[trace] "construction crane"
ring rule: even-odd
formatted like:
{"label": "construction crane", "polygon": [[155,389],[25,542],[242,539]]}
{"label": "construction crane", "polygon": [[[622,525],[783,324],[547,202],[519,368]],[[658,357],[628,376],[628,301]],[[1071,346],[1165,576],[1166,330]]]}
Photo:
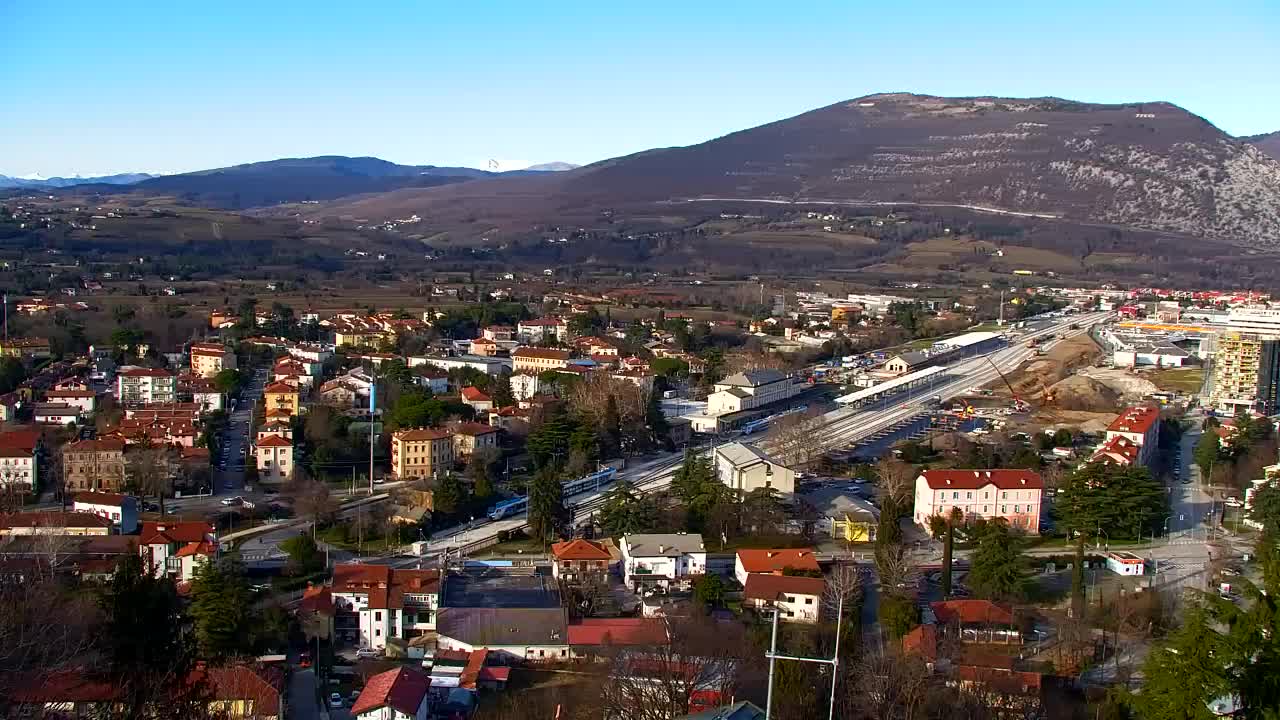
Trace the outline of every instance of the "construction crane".
{"label": "construction crane", "polygon": [[983,356],[987,361],[996,371],[1010,391],[1013,401],[1013,410],[1016,412],[1025,412],[1029,410],[1030,406],[1026,401],[1022,400],[1005,375],[989,356]]}

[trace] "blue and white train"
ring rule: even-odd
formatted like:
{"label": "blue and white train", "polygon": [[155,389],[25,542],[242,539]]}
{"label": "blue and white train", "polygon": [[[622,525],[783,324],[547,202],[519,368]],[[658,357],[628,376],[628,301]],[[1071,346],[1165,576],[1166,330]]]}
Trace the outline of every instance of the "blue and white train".
{"label": "blue and white train", "polygon": [[[584,493],[597,491],[608,485],[616,478],[617,471],[613,466],[580,478],[565,482],[562,491],[565,499]],[[495,521],[525,512],[528,508],[528,495],[512,498],[496,504],[490,508],[487,514],[490,519]]]}

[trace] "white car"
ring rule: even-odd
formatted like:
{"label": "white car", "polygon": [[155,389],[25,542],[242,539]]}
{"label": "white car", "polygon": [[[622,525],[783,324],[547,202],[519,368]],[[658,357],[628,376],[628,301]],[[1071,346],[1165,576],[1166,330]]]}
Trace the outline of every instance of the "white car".
{"label": "white car", "polygon": [[236,497],[226,498],[219,502],[224,506],[231,506],[240,505],[245,502],[243,497],[237,496]]}
{"label": "white car", "polygon": [[337,692],[332,692],[329,697],[329,706],[332,708],[342,708],[344,704],[341,694]]}
{"label": "white car", "polygon": [[356,652],[356,657],[361,659],[378,658],[383,656],[383,652],[373,648],[365,647],[361,647]]}

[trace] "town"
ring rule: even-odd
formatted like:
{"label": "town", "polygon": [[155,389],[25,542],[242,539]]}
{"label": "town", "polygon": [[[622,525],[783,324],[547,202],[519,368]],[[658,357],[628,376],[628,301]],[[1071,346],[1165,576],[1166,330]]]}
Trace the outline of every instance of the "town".
{"label": "town", "polygon": [[[2,686],[0,709],[15,717],[130,717],[162,704],[184,717],[271,718],[585,717],[632,718],[894,717],[904,703],[950,717],[1120,717],[1115,693],[1188,672],[1176,650],[1224,633],[1199,614],[1196,590],[1246,614],[1255,585],[1277,582],[1265,540],[1280,524],[1276,367],[1280,367],[1280,308],[1256,292],[1054,287],[1024,276],[1012,285],[948,295],[924,286],[847,292],[759,285],[758,298],[695,306],[658,287],[611,292],[494,278],[481,293],[475,275],[412,306],[383,311],[258,301],[259,293],[181,312],[190,336],[148,328],[147,308],[83,283],[84,302],[7,296],[0,356],[0,582],[8,609],[0,623],[5,671],[24,681]],[[1225,717],[1239,710],[1239,697],[1225,690],[1206,711]],[[103,319],[88,330],[77,314]]]}

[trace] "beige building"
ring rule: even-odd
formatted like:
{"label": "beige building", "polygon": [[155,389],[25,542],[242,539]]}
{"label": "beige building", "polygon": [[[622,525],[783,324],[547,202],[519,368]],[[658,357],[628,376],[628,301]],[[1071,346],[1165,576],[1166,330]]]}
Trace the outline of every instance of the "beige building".
{"label": "beige building", "polygon": [[1280,340],[1273,336],[1239,332],[1226,332],[1218,339],[1212,367],[1213,383],[1210,399],[1212,406],[1221,411],[1233,414],[1239,409],[1256,409],[1266,413],[1274,412],[1280,381]]}
{"label": "beige building", "polygon": [[801,386],[794,382],[792,378],[776,370],[768,369],[757,369],[728,376],[714,385],[714,391],[708,397],[708,405],[707,414],[715,416],[760,407],[790,398],[800,391]]}
{"label": "beige building", "polygon": [[297,388],[282,382],[274,382],[264,387],[264,396],[265,408],[267,412],[276,411],[298,416],[300,408],[300,393]]}
{"label": "beige building", "polygon": [[391,471],[393,476],[400,479],[426,477],[432,477],[452,469],[454,458],[452,435],[446,430],[431,428],[421,428],[394,432],[391,443]]}
{"label": "beige building", "polygon": [[480,423],[463,423],[452,429],[452,437],[454,456],[460,458],[468,458],[478,450],[497,448],[498,429],[489,425]]}
{"label": "beige building", "polygon": [[88,536],[105,536],[111,534],[112,524],[110,520],[89,512],[36,511],[5,514],[0,514],[0,536],[35,535]]}
{"label": "beige building", "polygon": [[117,395],[121,403],[134,404],[172,403],[175,399],[176,389],[176,376],[167,371],[154,368],[134,367],[121,371],[117,376]]}
{"label": "beige building", "polygon": [[194,343],[190,350],[190,363],[192,372],[197,375],[208,378],[216,375],[223,370],[237,368],[235,353],[220,343]]}
{"label": "beige building", "polygon": [[527,372],[538,373],[567,367],[571,355],[570,351],[552,348],[521,347],[512,352],[513,369],[515,373]]}
{"label": "beige building", "polygon": [[735,442],[720,446],[715,450],[714,463],[717,478],[728,487],[744,495],[761,488],[770,488],[785,496],[795,494],[795,473],[753,445]]}
{"label": "beige building", "polygon": [[276,434],[270,434],[259,438],[256,445],[257,465],[259,476],[259,481],[266,484],[278,484],[286,482],[291,479],[294,468],[293,457],[293,441]]}
{"label": "beige building", "polygon": [[66,445],[63,450],[63,473],[65,492],[97,491],[119,492],[125,476],[124,444],[123,440],[107,439],[82,440]]}

